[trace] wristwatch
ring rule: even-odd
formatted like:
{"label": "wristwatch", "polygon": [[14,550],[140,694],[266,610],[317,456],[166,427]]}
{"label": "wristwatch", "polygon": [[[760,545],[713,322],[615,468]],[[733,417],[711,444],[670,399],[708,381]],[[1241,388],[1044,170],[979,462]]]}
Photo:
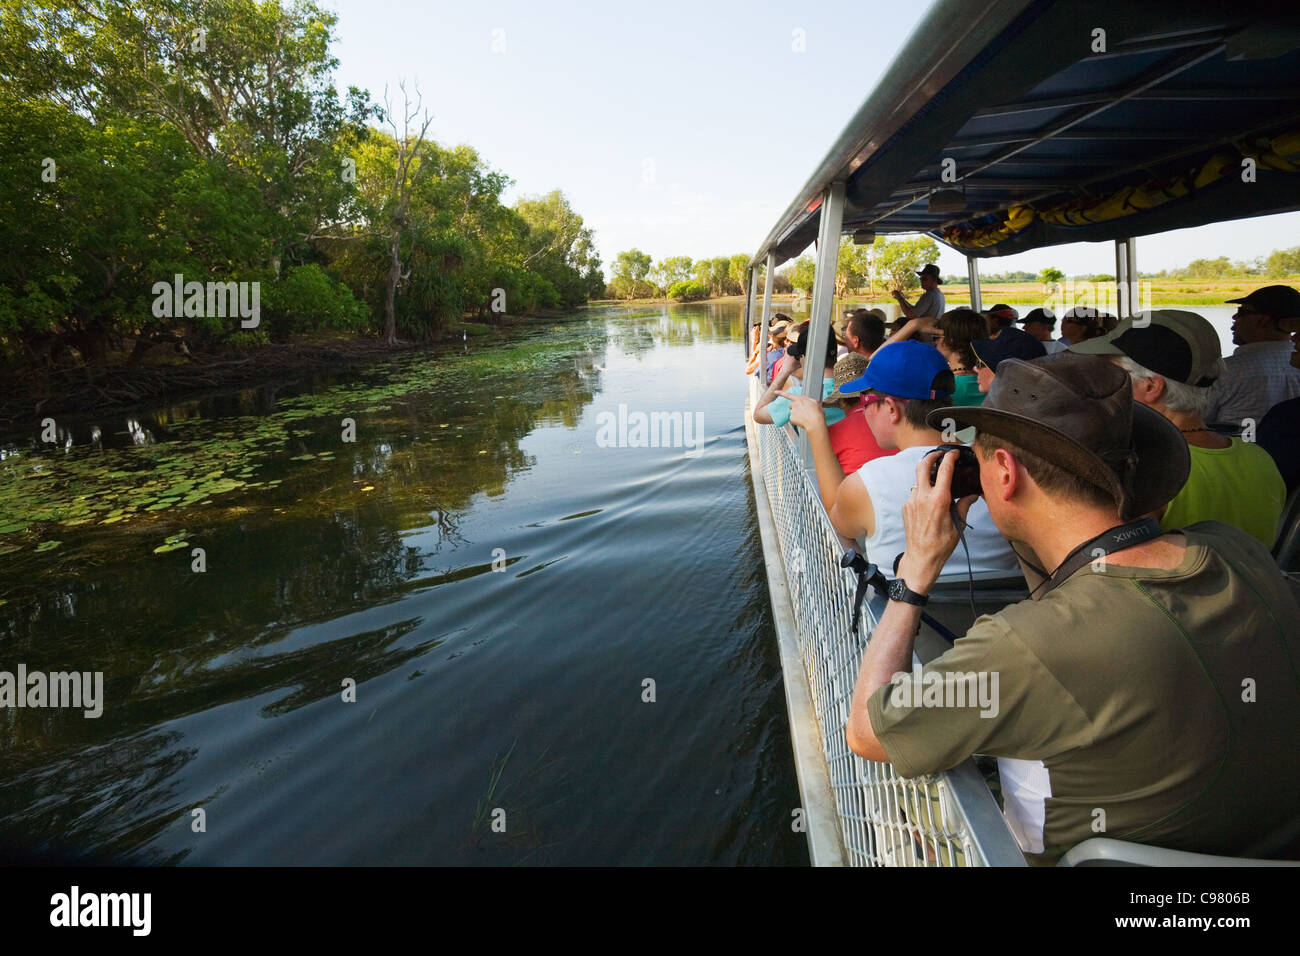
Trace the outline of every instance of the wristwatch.
{"label": "wristwatch", "polygon": [[902,578],[895,578],[888,583],[888,599],[910,604],[918,607],[927,605],[928,596],[910,590]]}

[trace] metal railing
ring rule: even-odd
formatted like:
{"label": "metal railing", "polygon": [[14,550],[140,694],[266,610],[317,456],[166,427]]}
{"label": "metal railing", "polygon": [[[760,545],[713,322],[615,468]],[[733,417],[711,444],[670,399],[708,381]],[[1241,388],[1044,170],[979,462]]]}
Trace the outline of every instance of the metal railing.
{"label": "metal railing", "polygon": [[[809,683],[831,791],[839,820],[844,860],[851,866],[952,866],[1025,865],[1024,859],[987,786],[971,761],[943,774],[907,779],[898,776],[889,764],[865,760],[848,749],[845,734],[851,696],[866,641],[884,607],[884,597],[872,594],[857,632],[849,634],[855,583],[854,573],[839,566],[840,543],[820,500],[814,477],[806,472],[799,450],[781,427],[749,424],[749,433],[756,446],[761,475],[754,487],[766,495],[781,552],[804,675],[785,674],[787,681],[803,676]],[[749,410],[761,394],[757,377],[750,377]]]}

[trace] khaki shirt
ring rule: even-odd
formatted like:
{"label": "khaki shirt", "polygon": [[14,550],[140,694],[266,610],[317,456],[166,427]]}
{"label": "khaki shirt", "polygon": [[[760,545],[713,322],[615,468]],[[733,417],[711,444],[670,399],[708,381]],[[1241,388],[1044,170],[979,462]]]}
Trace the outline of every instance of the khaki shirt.
{"label": "khaki shirt", "polygon": [[[1297,852],[1300,832],[1300,745],[1300,607],[1290,586],[1259,542],[1237,529],[1211,521],[1187,528],[1185,560],[1174,570],[1086,566],[1039,601],[1024,601],[978,619],[966,636],[924,669],[879,688],[867,702],[871,726],[897,773],[914,776],[948,770],[975,753],[1044,762],[1050,776],[1050,795],[1045,802],[1045,862],[1087,838],[1103,836],[1210,854],[1268,856]],[[963,706],[938,683],[961,684],[996,687],[996,701],[969,692]]]}

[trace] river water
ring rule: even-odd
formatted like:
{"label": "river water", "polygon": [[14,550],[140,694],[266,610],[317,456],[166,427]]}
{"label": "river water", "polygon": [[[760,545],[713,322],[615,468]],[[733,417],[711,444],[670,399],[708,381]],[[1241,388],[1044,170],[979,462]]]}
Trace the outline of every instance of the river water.
{"label": "river water", "polygon": [[[0,469],[0,670],[103,672],[102,717],[67,708],[0,708],[0,843],[10,857],[200,864],[807,864],[804,837],[790,826],[798,796],[743,439],[741,306],[728,304],[596,310],[434,356],[404,357],[355,375],[223,395],[123,419],[73,419],[4,446]],[[639,414],[682,413],[675,447],[640,447]]]}

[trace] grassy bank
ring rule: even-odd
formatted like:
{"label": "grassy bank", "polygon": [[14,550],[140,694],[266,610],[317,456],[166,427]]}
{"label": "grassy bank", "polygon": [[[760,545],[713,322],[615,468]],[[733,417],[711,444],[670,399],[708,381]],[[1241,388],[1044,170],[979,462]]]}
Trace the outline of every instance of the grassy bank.
{"label": "grassy bank", "polygon": [[[1151,301],[1161,305],[1223,305],[1229,299],[1238,298],[1265,285],[1284,284],[1300,287],[1300,277],[1268,278],[1246,277],[1217,280],[1140,279],[1139,294],[1144,299],[1149,288]],[[1051,297],[1041,283],[985,283],[981,284],[981,296],[985,306],[1001,301],[1016,303],[1045,302]],[[1074,299],[1081,301],[1090,290],[1093,297],[1112,302],[1117,301],[1115,283],[1089,283],[1084,280],[1066,280],[1061,293],[1073,292]],[[886,291],[878,289],[872,297],[864,289],[835,301],[840,304],[870,302],[885,306],[894,304]],[[940,286],[947,304],[951,307],[970,305],[969,288],[963,284]],[[656,297],[625,300],[593,300],[590,305],[632,305],[694,304]],[[745,295],[729,295],[695,301],[700,304],[744,301]],[[773,296],[773,304],[787,310],[795,300],[793,296],[786,294]],[[914,300],[920,290],[912,290],[908,297]]]}

